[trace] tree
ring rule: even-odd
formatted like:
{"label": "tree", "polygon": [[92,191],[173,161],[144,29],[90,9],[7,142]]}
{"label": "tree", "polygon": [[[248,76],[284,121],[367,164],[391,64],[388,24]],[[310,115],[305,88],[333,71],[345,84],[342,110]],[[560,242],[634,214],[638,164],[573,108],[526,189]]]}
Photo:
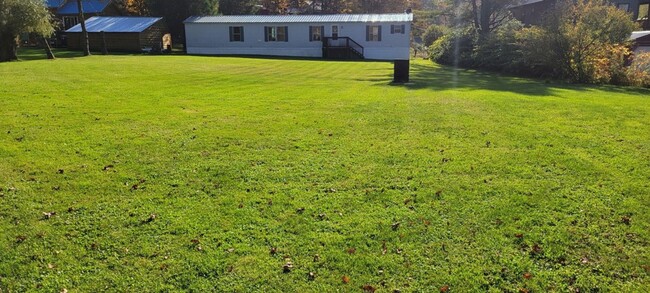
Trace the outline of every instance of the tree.
{"label": "tree", "polygon": [[204,15],[214,15],[218,12],[219,0],[147,0],[149,11],[151,15],[162,16],[166,21],[173,38],[180,41],[184,40],[184,28],[183,21],[191,16]]}
{"label": "tree", "polygon": [[127,11],[129,15],[135,15],[144,16],[148,15],[149,12],[147,4],[148,4],[146,0],[122,0],[117,2],[123,9]]}
{"label": "tree", "polygon": [[254,14],[255,12],[257,1],[255,0],[219,0],[219,13],[226,15],[241,15]]}
{"label": "tree", "polygon": [[82,0],[77,0],[78,16],[80,23],[82,31],[82,41],[83,55],[85,56],[89,56],[92,54],[90,53],[89,38],[88,33],[86,28],[84,15],[83,13]]}
{"label": "tree", "polygon": [[595,82],[595,73],[599,70],[598,65],[610,56],[608,50],[626,42],[636,26],[627,13],[600,0],[588,0],[584,2],[580,1],[574,2],[570,1],[558,3],[544,24],[537,28],[524,29],[520,35],[521,49],[525,54],[525,59],[529,62],[531,67],[539,67],[556,75],[572,81],[584,83]]}
{"label": "tree", "polygon": [[313,13],[333,14],[342,13],[350,13],[354,11],[355,7],[355,0],[313,0],[311,5],[311,9]]}
{"label": "tree", "polygon": [[0,0],[0,62],[15,60],[17,59],[17,40],[20,33],[34,33],[41,36],[48,36],[52,34],[53,28],[50,22],[50,15],[42,1],[38,0]]}
{"label": "tree", "polygon": [[403,12],[407,9],[412,7],[415,1],[403,0],[357,0],[358,12],[363,13],[399,13]]}
{"label": "tree", "polygon": [[288,0],[261,0],[261,4],[267,12],[274,15],[283,14],[287,14],[290,3],[290,1]]}

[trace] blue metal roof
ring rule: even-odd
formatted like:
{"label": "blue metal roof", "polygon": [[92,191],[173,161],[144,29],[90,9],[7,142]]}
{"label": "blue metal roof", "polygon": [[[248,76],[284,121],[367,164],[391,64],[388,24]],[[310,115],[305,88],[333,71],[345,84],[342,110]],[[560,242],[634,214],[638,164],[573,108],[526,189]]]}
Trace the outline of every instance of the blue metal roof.
{"label": "blue metal roof", "polygon": [[[137,33],[145,30],[163,18],[157,17],[92,17],[85,21],[88,33],[97,33],[103,31],[107,33]],[[81,25],[79,23],[65,32],[73,33],[81,32]]]}
{"label": "blue metal roof", "polygon": [[340,23],[363,22],[409,22],[413,21],[413,14],[402,13],[400,14],[346,14],[324,15],[242,15],[220,16],[192,16],[185,20],[184,23]]}
{"label": "blue metal roof", "polygon": [[[110,4],[111,0],[82,0],[83,12],[86,13],[100,13]],[[56,13],[63,15],[67,15],[78,14],[77,1],[69,1],[62,7]]]}
{"label": "blue metal roof", "polygon": [[48,8],[58,8],[62,6],[65,2],[65,0],[45,0],[45,2]]}

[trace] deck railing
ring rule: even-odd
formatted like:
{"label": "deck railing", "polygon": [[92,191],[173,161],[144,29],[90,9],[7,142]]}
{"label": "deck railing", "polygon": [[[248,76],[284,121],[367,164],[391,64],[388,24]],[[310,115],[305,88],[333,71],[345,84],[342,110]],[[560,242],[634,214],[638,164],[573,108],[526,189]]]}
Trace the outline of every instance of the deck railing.
{"label": "deck railing", "polygon": [[331,37],[323,37],[323,46],[325,49],[332,48],[348,48],[353,51],[361,57],[363,58],[364,54],[364,47],[352,39],[348,37],[339,37],[335,38]]}

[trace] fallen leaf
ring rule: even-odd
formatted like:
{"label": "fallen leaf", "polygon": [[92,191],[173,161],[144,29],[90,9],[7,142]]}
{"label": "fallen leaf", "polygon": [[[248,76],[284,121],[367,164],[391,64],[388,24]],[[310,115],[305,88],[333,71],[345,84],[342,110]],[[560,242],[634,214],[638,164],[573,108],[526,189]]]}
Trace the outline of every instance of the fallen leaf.
{"label": "fallen leaf", "polygon": [[542,248],[537,244],[534,244],[531,250],[531,253],[535,255],[540,254],[542,252]]}
{"label": "fallen leaf", "polygon": [[376,288],[371,285],[367,284],[365,285],[363,285],[362,288],[364,292],[373,293],[377,290]]}
{"label": "fallen leaf", "polygon": [[106,165],[105,167],[104,165],[103,171],[108,171],[110,169],[114,168],[114,165]]}
{"label": "fallen leaf", "polygon": [[42,212],[44,219],[49,219],[53,216],[56,215],[56,212]]}
{"label": "fallen leaf", "polygon": [[153,222],[156,219],[157,215],[155,214],[151,214],[147,220],[144,221],[147,223]]}
{"label": "fallen leaf", "polygon": [[17,236],[16,237],[16,243],[26,242],[24,241],[27,240],[27,236],[23,235],[19,235]]}
{"label": "fallen leaf", "polygon": [[387,248],[386,243],[387,242],[383,241],[382,246],[382,255],[385,255],[387,252]]}
{"label": "fallen leaf", "polygon": [[354,248],[349,248],[345,251],[349,254],[354,254],[356,251],[356,249]]}
{"label": "fallen leaf", "polygon": [[440,291],[442,293],[444,293],[449,291],[449,287],[450,286],[446,285],[442,287],[441,286]]}
{"label": "fallen leaf", "polygon": [[523,275],[523,278],[528,280],[532,278],[532,274],[531,274],[527,272],[528,273],[524,273]]}
{"label": "fallen leaf", "polygon": [[68,293],[68,290],[65,288],[64,288],[59,292],[62,293]]}
{"label": "fallen leaf", "polygon": [[630,225],[631,219],[629,216],[623,216],[621,219],[622,222],[626,225]]}
{"label": "fallen leaf", "polygon": [[343,277],[342,275],[342,281],[344,284],[348,284],[350,282],[350,278],[349,277],[344,275]]}
{"label": "fallen leaf", "polygon": [[517,238],[521,238],[520,239],[524,237],[525,236],[521,233],[517,233],[519,234],[515,234],[516,239]]}
{"label": "fallen leaf", "polygon": [[50,263],[48,263],[47,267],[50,269],[54,269],[55,267],[55,265]]}
{"label": "fallen leaf", "polygon": [[519,292],[522,293],[529,293],[529,290],[525,288],[519,288]]}
{"label": "fallen leaf", "polygon": [[290,273],[293,268],[293,264],[291,262],[287,262],[283,267],[283,272],[286,273]]}

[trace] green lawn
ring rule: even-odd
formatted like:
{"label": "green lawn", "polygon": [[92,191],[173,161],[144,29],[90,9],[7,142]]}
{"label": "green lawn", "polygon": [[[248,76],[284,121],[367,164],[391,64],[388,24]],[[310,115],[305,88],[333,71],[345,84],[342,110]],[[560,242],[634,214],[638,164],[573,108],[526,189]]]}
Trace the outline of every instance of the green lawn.
{"label": "green lawn", "polygon": [[[356,292],[377,288],[378,292],[436,292],[448,286],[450,292],[488,291],[493,292],[650,292],[650,91],[624,88],[574,86],[440,67],[423,60],[412,62],[412,84],[391,86],[392,63],[179,56],[133,56],[123,55],[0,63],[0,291],[85,292],[115,291]],[[294,267],[283,273],[288,261]]]}

